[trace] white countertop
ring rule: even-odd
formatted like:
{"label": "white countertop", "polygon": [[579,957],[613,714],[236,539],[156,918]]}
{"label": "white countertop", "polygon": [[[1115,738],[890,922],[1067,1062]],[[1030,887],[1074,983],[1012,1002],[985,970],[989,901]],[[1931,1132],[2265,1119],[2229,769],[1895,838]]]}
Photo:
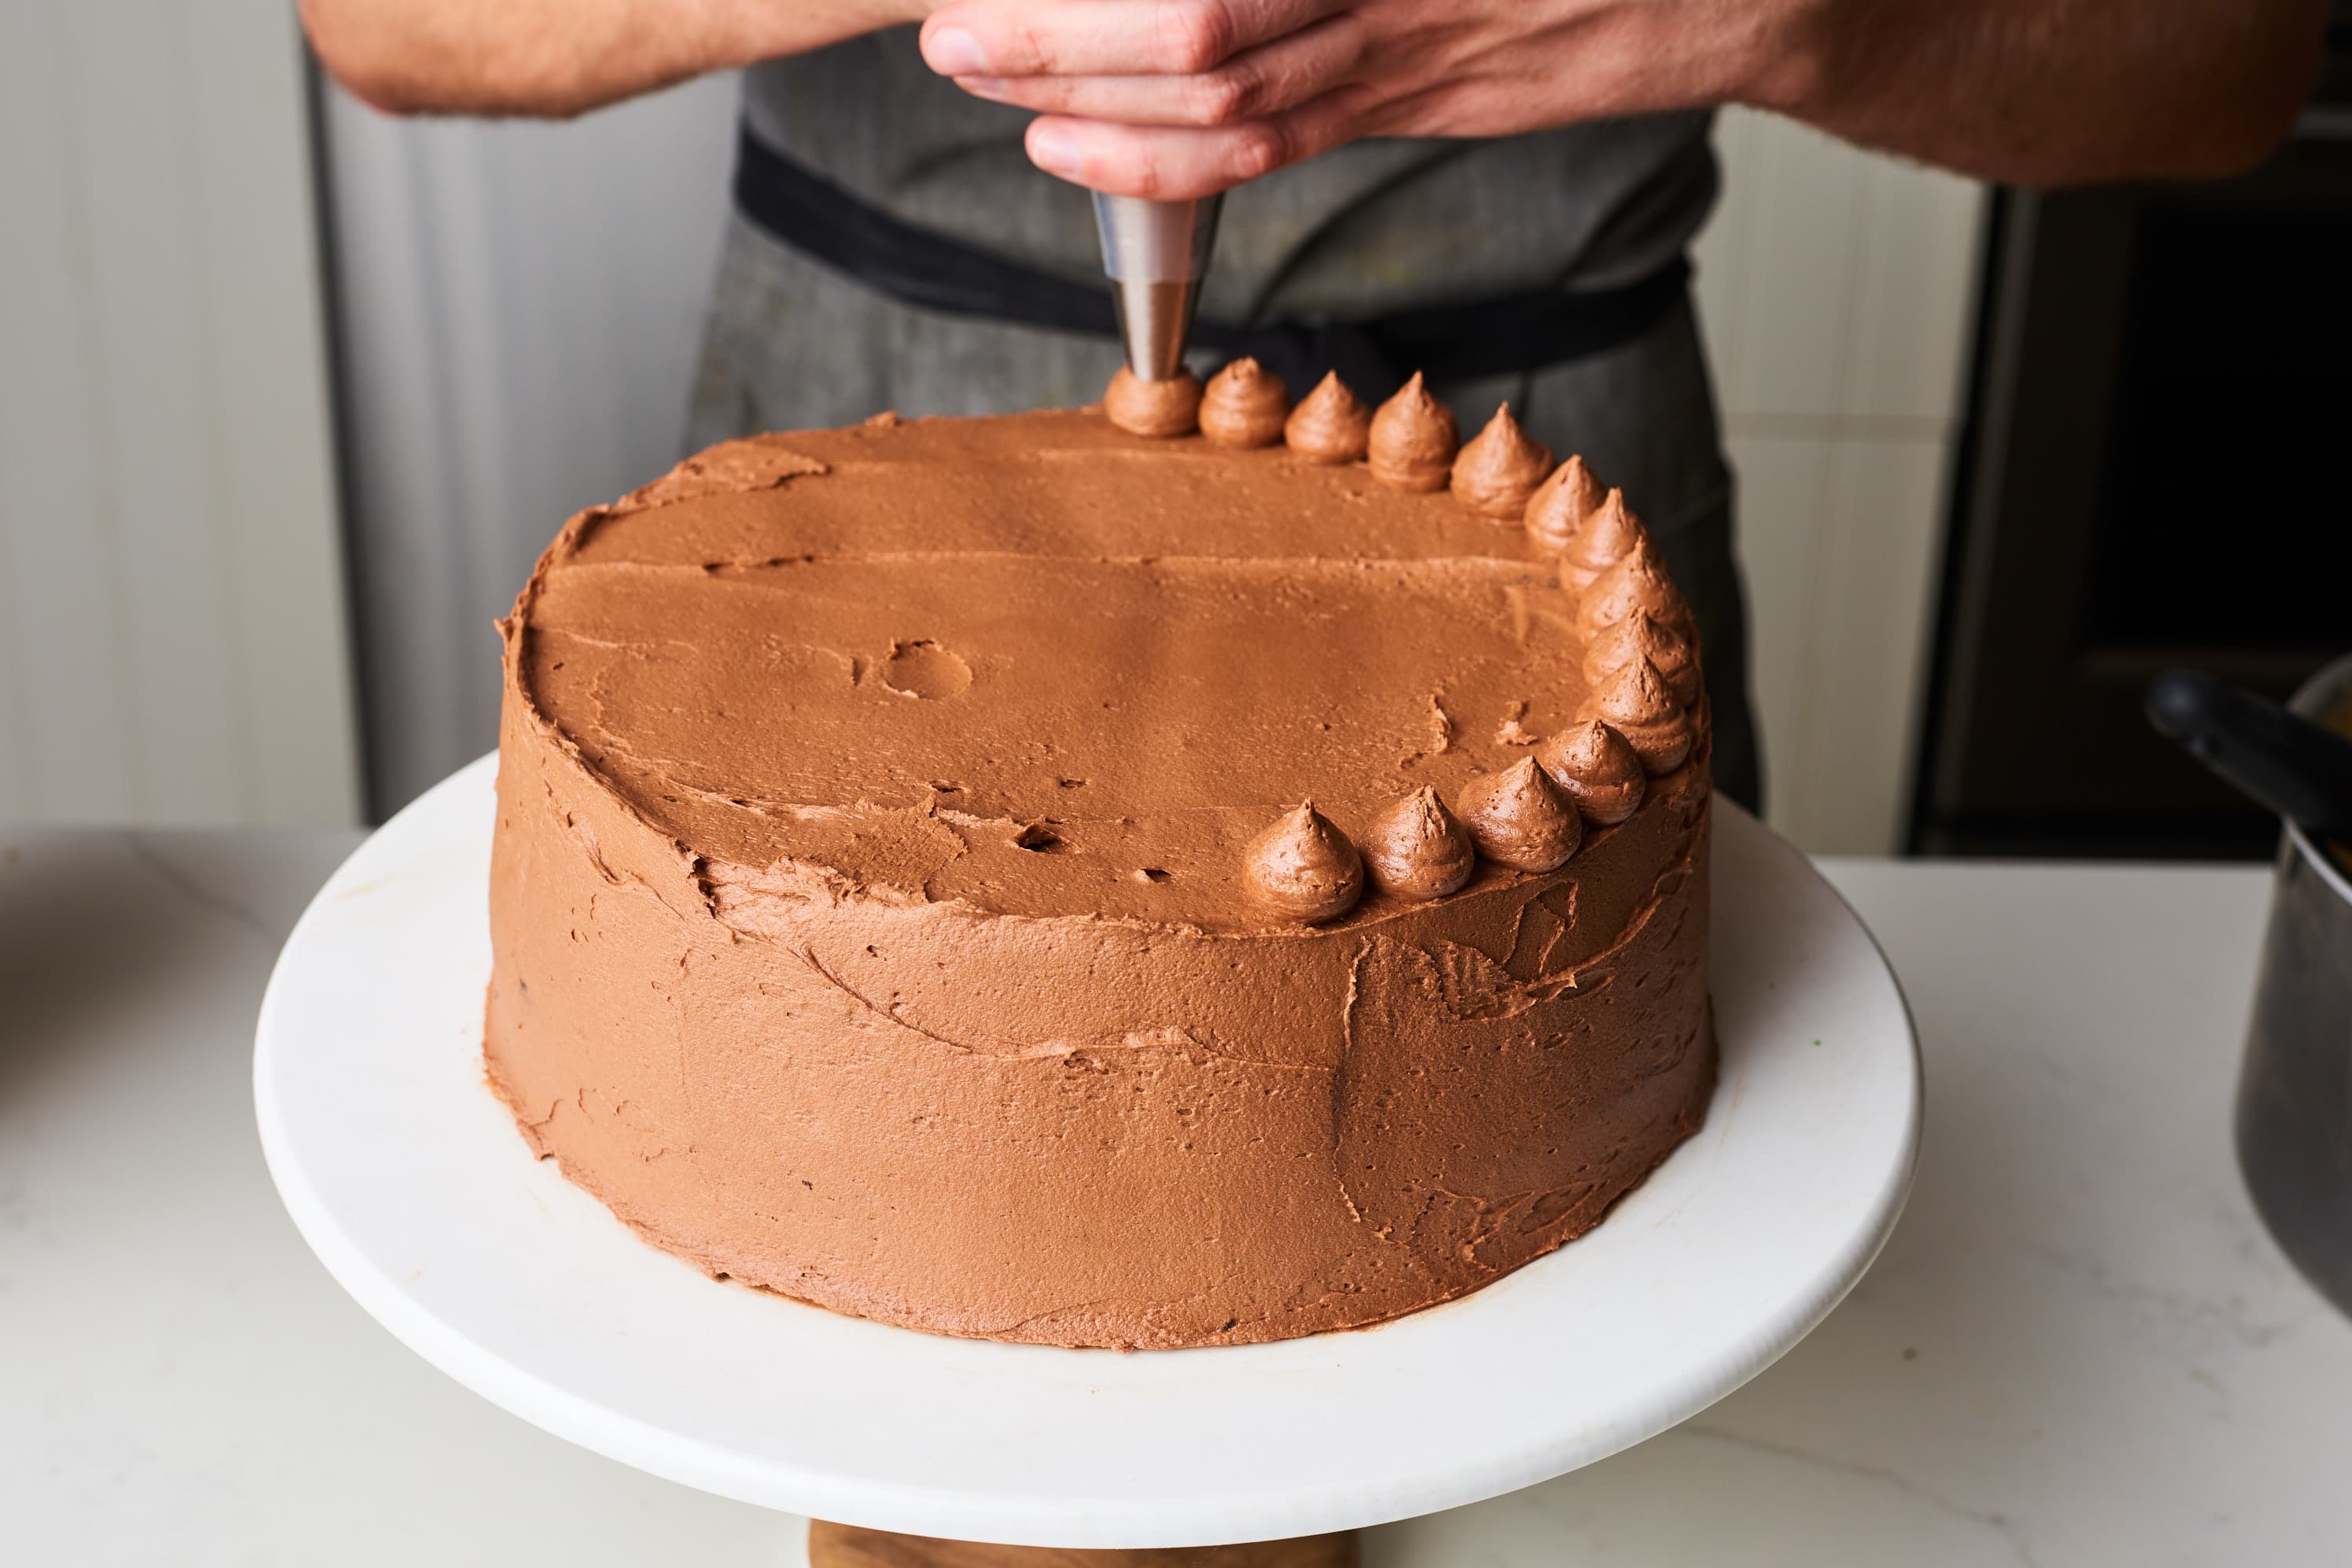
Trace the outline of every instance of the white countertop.
{"label": "white countertop", "polygon": [[[2230,1156],[2229,1106],[2268,883],[2258,870],[1834,862],[1826,868],[1881,939],[1906,985],[1926,1045],[1928,1121],[1916,1191],[1889,1249],[1849,1301],[1794,1352],[1714,1409],[1631,1452],[1516,1496],[1371,1532],[1368,1568],[1534,1568],[1539,1564],[2339,1564],[2352,1561],[2352,1331],[2284,1262],[2250,1208]],[[269,964],[298,911],[355,835],[0,833],[0,1557],[29,1563],[800,1563],[798,1522],[659,1482],[544,1436],[444,1380],[364,1318],[303,1249],[262,1171],[248,1096],[252,1022]]]}

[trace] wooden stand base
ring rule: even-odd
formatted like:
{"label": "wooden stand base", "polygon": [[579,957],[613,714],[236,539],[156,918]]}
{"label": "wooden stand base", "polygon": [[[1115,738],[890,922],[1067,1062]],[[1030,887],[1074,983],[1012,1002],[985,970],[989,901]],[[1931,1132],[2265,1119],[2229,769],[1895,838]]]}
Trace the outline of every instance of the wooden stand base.
{"label": "wooden stand base", "polygon": [[1017,1547],[964,1542],[875,1531],[819,1521],[812,1522],[808,1543],[810,1568],[1359,1568],[1358,1537],[1351,1531],[1278,1542],[1216,1547],[1123,1550],[1092,1550]]}

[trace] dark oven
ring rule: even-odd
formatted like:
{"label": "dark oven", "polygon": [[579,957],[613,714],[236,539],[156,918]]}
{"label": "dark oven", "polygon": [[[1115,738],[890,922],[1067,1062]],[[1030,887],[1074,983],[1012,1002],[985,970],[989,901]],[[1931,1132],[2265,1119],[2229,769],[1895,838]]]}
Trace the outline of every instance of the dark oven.
{"label": "dark oven", "polygon": [[2148,730],[2138,708],[2148,678],[2173,664],[2198,667],[2280,698],[2352,641],[2352,5],[2338,5],[2328,74],[2288,146],[2252,174],[2208,184],[2151,183],[2055,193],[2000,192],[1989,235],[1982,321],[1953,498],[1948,562],[1913,820],[1913,847],[1934,854],[2264,855],[2275,845],[2277,826]]}

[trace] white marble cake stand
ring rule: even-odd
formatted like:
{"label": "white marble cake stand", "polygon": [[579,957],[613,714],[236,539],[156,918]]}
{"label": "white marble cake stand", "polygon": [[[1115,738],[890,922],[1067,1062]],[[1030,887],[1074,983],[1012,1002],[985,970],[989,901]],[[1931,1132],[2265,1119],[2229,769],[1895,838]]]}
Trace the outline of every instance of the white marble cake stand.
{"label": "white marble cake stand", "polygon": [[1816,1325],[1857,1281],[1894,1226],[1912,1176],[1920,1118],[1920,1069],[1903,996],[1866,931],[1798,853],[1738,809],[1717,805],[1713,971],[1724,1070],[1705,1127],[1591,1235],[1467,1299],[1380,1328],[1265,1345],[1128,1354],[958,1341],[877,1325],[714,1280],[648,1247],[528,1150],[484,1081],[478,1042],[489,958],[484,910],[494,760],[485,757],[425,795],[362,845],[319,893],[285,946],[259,1015],[255,1088],[261,1138],[278,1189],[308,1243],[362,1306],[425,1359],[494,1403],[571,1441],[673,1480],[753,1503],[882,1530],[1041,1547],[1203,1546],[1304,1535],[1423,1514],[1508,1491],[1599,1459],[1682,1421],[1754,1376]]}

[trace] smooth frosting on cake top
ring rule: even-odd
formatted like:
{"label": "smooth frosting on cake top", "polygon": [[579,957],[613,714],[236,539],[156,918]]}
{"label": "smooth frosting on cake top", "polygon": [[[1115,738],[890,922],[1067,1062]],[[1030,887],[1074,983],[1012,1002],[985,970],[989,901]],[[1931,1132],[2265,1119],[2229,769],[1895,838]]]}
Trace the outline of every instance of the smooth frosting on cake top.
{"label": "smooth frosting on cake top", "polygon": [[[1474,777],[1504,770],[1577,717],[1591,694],[1575,606],[1518,528],[1498,528],[1446,493],[1401,495],[1359,466],[1312,465],[1279,446],[1239,454],[1196,438],[1145,443],[1083,410],[980,421],[899,421],[728,444],[619,503],[578,518],[544,560],[531,594],[523,684],[541,714],[645,820],[704,856],[711,882],[751,885],[784,864],[872,895],[1017,915],[1109,917],[1234,931],[1283,925],[1244,885],[1246,847],[1272,821],[1304,799],[1358,842],[1398,800],[1426,785],[1449,803]],[[1374,921],[1396,903],[1374,894],[1349,919]]]}

